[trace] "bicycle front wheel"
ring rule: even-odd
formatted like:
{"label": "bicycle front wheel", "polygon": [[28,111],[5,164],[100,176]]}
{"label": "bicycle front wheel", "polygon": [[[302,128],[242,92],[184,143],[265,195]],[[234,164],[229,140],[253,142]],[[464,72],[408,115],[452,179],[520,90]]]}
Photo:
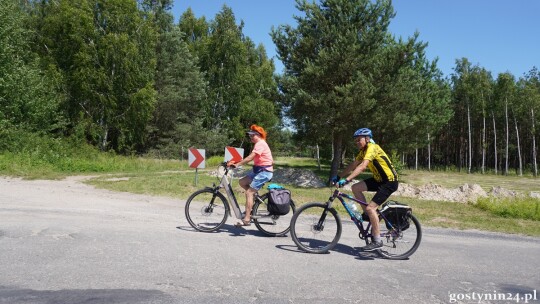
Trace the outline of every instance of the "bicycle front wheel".
{"label": "bicycle front wheel", "polygon": [[288,214],[284,215],[271,215],[268,210],[268,192],[258,199],[257,198],[252,212],[253,217],[253,221],[258,230],[269,236],[282,236],[289,232],[290,228],[291,219],[296,209],[295,204],[291,198],[290,205],[291,209]]}
{"label": "bicycle front wheel", "polygon": [[[393,228],[389,229],[381,223],[381,239],[383,242],[383,247],[377,251],[382,256],[389,259],[398,260],[405,259],[412,255],[418,248],[420,244],[422,236],[422,230],[419,222],[413,214],[408,214],[407,218],[409,222],[408,228],[404,230],[397,228]],[[400,225],[391,224],[397,227]]]}
{"label": "bicycle front wheel", "polygon": [[225,224],[229,213],[229,206],[225,198],[221,193],[209,188],[207,189],[199,190],[192,194],[188,199],[185,206],[185,215],[190,225],[196,230],[204,232],[212,232],[217,230]]}
{"label": "bicycle front wheel", "polygon": [[291,236],[295,244],[302,250],[312,253],[325,253],[334,248],[339,240],[342,232],[342,226],[340,218],[336,210],[333,208],[328,209],[327,204],[321,203],[309,203],[300,207],[292,217],[290,226],[291,232]]}

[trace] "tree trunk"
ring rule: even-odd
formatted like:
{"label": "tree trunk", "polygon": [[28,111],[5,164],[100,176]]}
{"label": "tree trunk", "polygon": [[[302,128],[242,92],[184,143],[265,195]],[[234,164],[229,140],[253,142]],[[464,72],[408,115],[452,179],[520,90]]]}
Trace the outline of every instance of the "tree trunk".
{"label": "tree trunk", "polygon": [[468,156],[468,171],[469,175],[471,173],[472,161],[472,135],[471,124],[470,111],[470,107],[468,103],[467,106],[467,110],[468,130],[468,139],[469,137],[468,148],[469,152]]}
{"label": "tree trunk", "polygon": [[107,147],[108,135],[108,127],[106,122],[105,121],[105,115],[102,113],[101,115],[99,124],[102,131],[101,140],[101,141],[99,144],[101,151],[105,151],[106,147]]}
{"label": "tree trunk", "polygon": [[342,153],[341,151],[340,165],[338,169],[344,167],[344,161],[346,156],[346,152],[347,152],[346,148],[343,148]]}
{"label": "tree trunk", "polygon": [[485,172],[485,168],[486,148],[487,150],[486,141],[486,115],[484,95],[481,91],[482,109],[483,121],[482,140],[482,164],[481,171],[483,175]]}
{"label": "tree trunk", "polygon": [[531,109],[532,127],[532,144],[533,160],[534,176],[536,177],[538,176],[537,159],[537,152],[535,140],[536,136],[535,123],[534,109]]}
{"label": "tree trunk", "polygon": [[318,167],[318,170],[321,170],[320,158],[319,151],[319,147],[317,143],[316,148],[316,155]]}
{"label": "tree trunk", "polygon": [[418,170],[418,148],[415,148],[415,170]]}
{"label": "tree trunk", "polygon": [[492,111],[493,125],[494,143],[494,166],[495,174],[497,175],[498,164],[497,153],[497,140],[496,123],[494,114]]}
{"label": "tree trunk", "polygon": [[103,131],[102,140],[100,145],[101,151],[105,151],[106,147],[107,147],[108,133],[108,128],[105,128]]}
{"label": "tree trunk", "polygon": [[333,159],[332,159],[330,175],[328,181],[329,183],[332,176],[336,176],[338,172],[339,167],[341,163],[342,147],[343,136],[342,135],[338,133],[334,133],[333,143],[332,148],[333,146]]}
{"label": "tree trunk", "polygon": [[428,171],[431,171],[431,150],[430,139],[430,135],[428,132]]}
{"label": "tree trunk", "polygon": [[505,157],[505,168],[504,175],[508,175],[509,165],[509,128],[508,109],[508,102],[506,97],[505,100],[505,112],[506,132],[506,138]]}
{"label": "tree trunk", "polygon": [[482,168],[481,170],[483,175],[485,172],[485,167],[486,149],[486,117],[485,112],[484,110],[483,117],[483,122],[482,141]]}
{"label": "tree trunk", "polygon": [[519,131],[517,121],[515,114],[514,115],[515,126],[517,141],[518,159],[519,163],[519,167],[518,176],[522,176],[523,174],[522,165],[522,161],[520,145]]}

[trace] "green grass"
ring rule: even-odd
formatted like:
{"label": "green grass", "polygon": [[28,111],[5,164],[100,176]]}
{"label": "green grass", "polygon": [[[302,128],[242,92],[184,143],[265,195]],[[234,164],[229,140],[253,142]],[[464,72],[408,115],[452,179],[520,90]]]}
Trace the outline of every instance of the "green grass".
{"label": "green grass", "polygon": [[[540,220],[528,218],[524,219],[517,215],[501,215],[489,210],[482,209],[478,204],[420,200],[411,198],[391,197],[394,199],[412,206],[414,213],[424,226],[438,227],[458,229],[471,229],[536,236],[540,236]],[[202,170],[198,169],[198,185],[195,187],[195,170],[191,169],[175,172],[162,173],[158,172],[141,174],[121,175],[129,176],[129,180],[123,180],[111,182],[109,177],[102,177],[93,179],[89,182],[96,186],[118,191],[125,191],[135,193],[161,195],[181,199],[185,199],[196,190],[219,182],[217,178],[208,175],[212,168]],[[332,188],[313,189],[297,187],[290,185],[284,185],[292,192],[294,201],[299,205],[310,202],[325,202],[332,193]],[[242,205],[245,197],[239,193],[243,190],[238,186],[238,180],[234,179],[233,186]],[[508,205],[517,206],[521,203],[519,199],[508,202]],[[333,205],[344,215],[343,207],[339,204]],[[292,160],[291,167],[295,167],[298,160]],[[433,172],[432,175],[435,179],[439,173]],[[538,202],[532,198],[531,203]],[[521,206],[516,209],[523,210]],[[371,198],[368,193],[367,198]]]}
{"label": "green grass", "polygon": [[[102,152],[94,147],[79,141],[68,139],[60,139],[42,136],[22,131],[5,131],[0,133],[0,141],[4,141],[0,148],[0,174],[28,178],[47,178],[51,179],[60,178],[70,175],[125,172],[152,172],[170,170],[177,170],[183,166],[188,167],[176,160],[163,160],[143,158],[134,156],[122,156],[107,152]],[[11,141],[9,145],[5,142]]]}
{"label": "green grass", "polygon": [[531,198],[518,198],[520,199],[512,198],[499,199],[491,198],[483,198],[478,200],[475,206],[480,209],[484,210],[501,217],[540,221],[540,200]]}
{"label": "green grass", "polygon": [[[173,197],[183,200],[196,190],[219,182],[217,178],[208,174],[223,161],[223,157],[213,157],[206,160],[206,169],[190,169],[185,161],[150,159],[138,157],[129,157],[100,152],[93,147],[77,142],[40,137],[32,134],[21,134],[9,147],[0,145],[0,175],[17,176],[27,178],[60,178],[71,175],[98,175],[87,183],[111,190]],[[466,204],[393,197],[391,198],[412,206],[415,214],[424,226],[442,227],[460,229],[473,229],[540,236],[539,200],[535,199],[521,198],[509,200],[504,199],[482,199],[476,204]],[[540,191],[540,183],[537,178],[512,176],[471,174],[448,172],[402,170],[401,175],[402,181],[415,185],[421,185],[431,182],[453,189],[466,183],[477,183],[487,191],[496,186],[522,193],[530,191]],[[320,178],[327,179],[329,171],[329,163],[322,163],[320,171],[315,160],[304,158],[289,158],[279,157],[275,159],[277,167],[289,167],[313,170]],[[298,205],[314,201],[325,202],[331,194],[331,188],[309,189],[286,185],[292,191],[294,200]],[[238,180],[234,180],[233,185],[235,191],[239,192]],[[243,205],[243,195],[238,193],[237,197]],[[5,135],[0,132],[0,139],[6,140]],[[343,211],[341,205],[335,204],[339,211]],[[365,178],[370,174],[364,174],[359,178]]]}

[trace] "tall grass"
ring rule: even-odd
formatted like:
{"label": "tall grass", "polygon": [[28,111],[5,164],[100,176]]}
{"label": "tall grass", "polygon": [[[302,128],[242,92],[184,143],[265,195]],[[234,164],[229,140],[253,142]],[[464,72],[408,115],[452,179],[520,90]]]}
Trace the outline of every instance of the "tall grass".
{"label": "tall grass", "polygon": [[489,211],[490,213],[507,218],[514,218],[531,220],[540,221],[540,200],[532,198],[483,198],[478,200],[475,206],[483,210]]}
{"label": "tall grass", "polygon": [[0,174],[33,178],[39,177],[54,178],[72,174],[104,173],[121,172],[131,172],[158,171],[178,169],[180,162],[172,160],[161,160],[145,159],[134,156],[120,156],[110,152],[101,152],[96,148],[78,140],[64,138],[60,139],[19,130],[5,130],[0,133]]}

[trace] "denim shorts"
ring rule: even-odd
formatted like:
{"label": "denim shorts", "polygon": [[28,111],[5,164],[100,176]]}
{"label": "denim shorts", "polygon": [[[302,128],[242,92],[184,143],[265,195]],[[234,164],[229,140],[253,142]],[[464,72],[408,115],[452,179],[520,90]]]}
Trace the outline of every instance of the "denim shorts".
{"label": "denim shorts", "polygon": [[260,190],[266,182],[270,181],[271,180],[273,176],[273,172],[265,171],[260,172],[256,174],[252,171],[250,171],[247,176],[252,180],[250,184],[250,187],[256,190]]}

